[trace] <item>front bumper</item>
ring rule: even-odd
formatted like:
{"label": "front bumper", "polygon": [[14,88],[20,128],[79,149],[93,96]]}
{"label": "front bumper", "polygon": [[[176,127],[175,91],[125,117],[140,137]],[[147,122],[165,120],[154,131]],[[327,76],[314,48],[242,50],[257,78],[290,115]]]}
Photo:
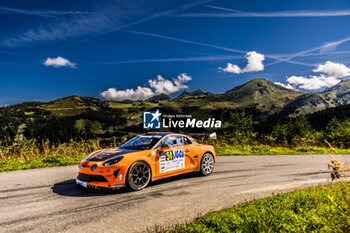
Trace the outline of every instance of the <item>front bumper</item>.
{"label": "front bumper", "polygon": [[118,164],[118,166],[108,166],[106,167],[102,166],[98,166],[96,170],[92,172],[91,167],[93,164],[89,163],[86,167],[79,166],[79,173],[76,179],[76,184],[86,188],[96,188],[94,189],[102,188],[117,189],[125,187],[125,179],[127,171],[127,166],[122,164]]}
{"label": "front bumper", "polygon": [[82,181],[77,178],[75,180],[76,184],[81,186],[85,188],[99,189],[102,188],[114,189],[118,189],[122,188],[126,186],[125,184],[113,184],[111,185],[103,183],[97,182],[88,182]]}

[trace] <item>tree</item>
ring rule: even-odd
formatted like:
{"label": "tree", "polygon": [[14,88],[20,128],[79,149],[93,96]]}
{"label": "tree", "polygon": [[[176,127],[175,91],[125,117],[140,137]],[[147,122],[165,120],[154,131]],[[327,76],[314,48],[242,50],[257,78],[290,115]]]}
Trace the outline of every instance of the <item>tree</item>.
{"label": "tree", "polygon": [[301,115],[300,116],[289,118],[287,122],[283,124],[278,123],[274,126],[273,130],[272,135],[276,140],[276,142],[280,144],[285,146],[288,145],[292,145],[295,140],[306,139],[310,139],[312,136],[313,138],[314,130],[311,125],[307,120],[305,116]]}
{"label": "tree", "polygon": [[253,128],[253,123],[251,115],[247,116],[244,111],[240,111],[242,112],[234,112],[230,114],[229,125],[227,129],[225,134],[227,138],[230,138],[237,142],[242,143],[250,143],[255,134],[254,135]]}
{"label": "tree", "polygon": [[325,132],[325,138],[330,141],[334,144],[338,146],[345,147],[349,147],[350,145],[350,120],[349,118],[342,121],[340,121],[336,118],[333,118],[326,127]]}

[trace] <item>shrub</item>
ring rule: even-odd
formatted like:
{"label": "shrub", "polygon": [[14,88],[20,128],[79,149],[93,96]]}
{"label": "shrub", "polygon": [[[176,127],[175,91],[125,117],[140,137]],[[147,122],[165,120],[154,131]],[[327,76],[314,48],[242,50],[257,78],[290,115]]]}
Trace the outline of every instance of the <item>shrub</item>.
{"label": "shrub", "polygon": [[348,119],[341,121],[335,118],[333,118],[329,123],[326,128],[325,133],[326,131],[326,139],[330,140],[333,144],[342,147],[349,147],[350,145],[350,120]]}
{"label": "shrub", "polygon": [[286,123],[282,124],[279,123],[275,125],[273,129],[272,136],[275,138],[276,142],[284,146],[288,146],[303,145],[307,144],[307,141],[315,138],[314,135],[315,131],[305,117],[306,116],[299,116],[297,117],[289,118],[289,119]]}
{"label": "shrub", "polygon": [[251,115],[247,116],[244,111],[240,112],[235,112],[230,114],[229,126],[225,131],[225,136],[235,143],[241,143],[247,144],[251,143],[255,135],[253,129],[253,124],[252,117]]}

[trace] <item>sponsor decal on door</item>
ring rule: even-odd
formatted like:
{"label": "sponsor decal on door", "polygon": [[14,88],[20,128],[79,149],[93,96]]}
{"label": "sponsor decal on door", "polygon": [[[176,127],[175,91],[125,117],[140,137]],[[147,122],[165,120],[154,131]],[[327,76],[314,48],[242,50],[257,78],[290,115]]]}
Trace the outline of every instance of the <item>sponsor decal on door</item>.
{"label": "sponsor decal on door", "polygon": [[169,151],[165,151],[160,153],[159,164],[160,169],[160,173],[162,173],[166,172],[180,169],[185,168],[185,154],[184,150],[171,150]]}

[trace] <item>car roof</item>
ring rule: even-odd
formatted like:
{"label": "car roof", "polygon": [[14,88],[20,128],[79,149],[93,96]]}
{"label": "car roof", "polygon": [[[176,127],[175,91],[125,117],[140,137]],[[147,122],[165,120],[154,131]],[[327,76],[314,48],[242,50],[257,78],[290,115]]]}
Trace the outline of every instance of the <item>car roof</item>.
{"label": "car roof", "polygon": [[149,132],[142,134],[145,135],[156,135],[163,136],[171,134],[174,134],[171,132]]}
{"label": "car roof", "polygon": [[184,134],[171,132],[148,132],[141,135],[146,135],[150,136],[150,135],[154,136],[158,135],[156,136],[161,136],[163,137],[167,135],[175,134],[177,135],[181,135],[185,136]]}

